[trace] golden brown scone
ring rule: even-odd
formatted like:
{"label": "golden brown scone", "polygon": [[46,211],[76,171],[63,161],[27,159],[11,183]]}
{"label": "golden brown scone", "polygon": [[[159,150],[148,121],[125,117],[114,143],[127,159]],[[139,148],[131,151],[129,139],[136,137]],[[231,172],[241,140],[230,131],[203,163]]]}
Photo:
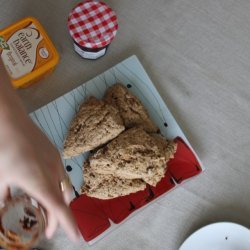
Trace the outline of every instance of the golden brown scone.
{"label": "golden brown scone", "polygon": [[98,100],[94,97],[90,97],[87,101],[82,104],[76,116],[71,123],[70,126],[67,137],[64,144],[64,158],[69,158],[80,154],[93,149],[108,142],[120,134],[125,128],[121,117],[118,110],[114,107],[102,101]]}
{"label": "golden brown scone", "polygon": [[104,99],[107,103],[112,104],[113,106],[118,108],[125,125],[126,128],[131,128],[136,126],[140,126],[144,128],[144,130],[150,133],[155,133],[159,130],[158,129],[151,120],[146,110],[140,100],[134,95],[128,91],[126,87],[125,87],[121,84],[115,84],[107,90]]}
{"label": "golden brown scone", "polygon": [[165,154],[166,162],[167,163],[170,159],[174,158],[174,155],[177,149],[177,143],[173,142],[175,141],[168,140],[162,136],[158,134],[151,134],[151,136],[155,139],[157,144]]}
{"label": "golden brown scone", "polygon": [[126,131],[121,134],[107,145],[97,151],[94,155],[90,157],[90,166],[92,170],[100,174],[110,174],[125,179],[141,179],[154,187],[164,176],[166,169],[166,164],[169,159],[173,157],[177,147],[174,142],[168,142],[163,138],[159,136],[147,134],[141,127],[133,128]]}
{"label": "golden brown scone", "polygon": [[143,190],[146,188],[146,183],[140,179],[136,179],[130,180],[126,179],[122,179],[118,177],[114,177],[113,175],[104,175],[93,172],[90,167],[88,162],[85,162],[83,171],[84,179],[84,184],[81,189],[81,193],[85,194],[91,197],[102,199],[110,199],[118,197],[123,196]]}

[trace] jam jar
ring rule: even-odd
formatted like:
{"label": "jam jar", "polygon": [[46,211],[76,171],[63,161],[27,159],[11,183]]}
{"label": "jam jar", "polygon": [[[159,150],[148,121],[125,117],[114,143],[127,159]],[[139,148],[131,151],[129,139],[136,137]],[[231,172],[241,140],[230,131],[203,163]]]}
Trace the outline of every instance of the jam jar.
{"label": "jam jar", "polygon": [[86,59],[97,59],[105,55],[107,51],[108,47],[116,35],[118,27],[117,17],[115,13],[106,3],[94,1],[85,1],[78,4],[70,13],[68,19],[68,26],[69,32],[73,40],[74,46],[74,50],[82,57]]}

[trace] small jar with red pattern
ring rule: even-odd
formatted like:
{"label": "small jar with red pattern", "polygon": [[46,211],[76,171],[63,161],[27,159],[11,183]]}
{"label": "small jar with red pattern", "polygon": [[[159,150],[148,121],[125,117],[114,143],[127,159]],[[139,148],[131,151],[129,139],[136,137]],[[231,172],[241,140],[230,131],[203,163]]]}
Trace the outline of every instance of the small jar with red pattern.
{"label": "small jar with red pattern", "polygon": [[68,28],[71,36],[74,42],[74,48],[77,53],[82,57],[86,59],[97,59],[105,55],[108,47],[116,35],[118,27],[117,17],[114,11],[108,6],[104,2],[90,1],[85,1],[78,4],[70,13],[68,19]]}

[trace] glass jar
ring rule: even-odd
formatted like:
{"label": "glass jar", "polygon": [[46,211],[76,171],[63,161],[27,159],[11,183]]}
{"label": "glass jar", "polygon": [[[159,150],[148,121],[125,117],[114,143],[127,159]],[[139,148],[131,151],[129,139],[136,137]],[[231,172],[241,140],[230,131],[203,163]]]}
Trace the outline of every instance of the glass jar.
{"label": "glass jar", "polygon": [[116,35],[118,27],[117,17],[114,11],[106,4],[102,2],[92,1],[85,1],[78,4],[70,13],[68,19],[68,27],[69,31],[74,43],[74,50],[82,57],[86,59],[96,59],[101,57],[105,55],[109,46]]}
{"label": "glass jar", "polygon": [[36,245],[43,234],[46,226],[46,217],[45,213],[43,209],[38,202],[23,193],[22,195],[18,195],[6,200],[0,210],[0,246],[6,249],[11,250],[26,250],[31,248]]}

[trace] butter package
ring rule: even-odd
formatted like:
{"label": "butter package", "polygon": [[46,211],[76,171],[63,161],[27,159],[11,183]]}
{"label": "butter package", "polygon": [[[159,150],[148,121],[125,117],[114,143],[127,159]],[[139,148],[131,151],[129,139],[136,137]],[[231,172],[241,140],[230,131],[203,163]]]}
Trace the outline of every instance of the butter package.
{"label": "butter package", "polygon": [[17,88],[26,87],[35,82],[41,79],[52,71],[58,63],[59,59],[58,53],[42,26],[34,17],[27,17],[0,31],[0,55],[6,69],[11,79],[13,86]]}

